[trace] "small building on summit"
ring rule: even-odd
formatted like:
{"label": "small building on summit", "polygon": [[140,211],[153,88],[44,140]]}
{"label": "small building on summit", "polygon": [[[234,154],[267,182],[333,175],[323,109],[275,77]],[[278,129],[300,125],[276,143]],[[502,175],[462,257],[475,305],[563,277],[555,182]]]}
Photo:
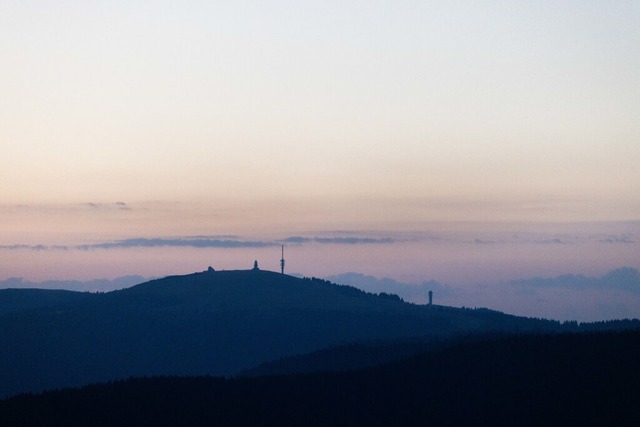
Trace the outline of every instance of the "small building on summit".
{"label": "small building on summit", "polygon": [[258,261],[256,260],[254,261],[253,270],[259,270],[258,263]]}

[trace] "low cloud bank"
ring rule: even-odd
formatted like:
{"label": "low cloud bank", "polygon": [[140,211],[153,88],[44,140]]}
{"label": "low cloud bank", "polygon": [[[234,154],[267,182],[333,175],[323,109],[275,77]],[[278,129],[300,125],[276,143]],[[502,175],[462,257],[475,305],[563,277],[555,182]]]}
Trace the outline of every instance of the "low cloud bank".
{"label": "low cloud bank", "polygon": [[307,237],[293,236],[282,240],[283,243],[289,243],[300,244],[309,243],[332,244],[347,244],[351,245],[358,244],[387,244],[396,242],[391,238],[378,238],[356,237],[348,236],[350,237]]}
{"label": "low cloud bank", "polygon": [[552,278],[535,277],[535,278],[517,280],[508,282],[509,285],[517,287],[544,288],[554,288],[576,290],[606,290],[632,292],[640,294],[640,271],[634,268],[628,267],[623,267],[609,272],[603,276],[599,277],[589,277],[581,275],[563,275]]}
{"label": "low cloud bank", "polygon": [[391,238],[374,238],[353,236],[333,237],[311,237],[293,236],[277,240],[245,240],[234,238],[201,237],[154,238],[133,238],[100,243],[73,245],[52,245],[38,244],[30,245],[24,244],[0,245],[0,249],[9,250],[31,250],[36,251],[59,250],[85,250],[117,249],[138,248],[171,247],[212,248],[261,248],[278,246],[282,244],[294,244],[299,245],[316,243],[323,244],[351,245],[390,244],[396,241]]}
{"label": "low cloud bank", "polygon": [[0,282],[0,289],[6,289],[10,288],[23,289],[33,288],[54,290],[55,289],[69,290],[83,292],[105,292],[132,287],[133,286],[145,282],[147,279],[141,276],[133,275],[119,277],[113,280],[105,279],[95,279],[86,281],[68,280],[51,280],[40,282],[33,282],[19,278],[10,278]]}
{"label": "low cloud bank", "polygon": [[272,242],[254,241],[246,241],[230,239],[204,238],[177,238],[173,239],[161,238],[133,238],[118,241],[95,244],[77,246],[76,248],[81,250],[102,249],[127,248],[175,247],[213,248],[258,248],[276,245]]}

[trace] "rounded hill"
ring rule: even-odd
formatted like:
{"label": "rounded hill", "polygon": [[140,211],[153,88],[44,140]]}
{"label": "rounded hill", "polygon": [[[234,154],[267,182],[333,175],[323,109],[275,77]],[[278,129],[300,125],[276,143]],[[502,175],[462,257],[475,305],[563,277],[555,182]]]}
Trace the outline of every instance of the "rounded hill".
{"label": "rounded hill", "polygon": [[209,271],[154,280],[130,288],[103,294],[82,294],[83,298],[50,299],[44,302],[32,301],[27,309],[0,315],[0,340],[4,344],[0,349],[0,396],[20,392],[79,385],[134,376],[170,375],[231,375],[269,361],[350,343],[390,341],[419,337],[423,339],[444,338],[462,334],[502,331],[553,330],[558,323],[520,318],[486,310],[470,310],[408,304],[395,296],[386,294],[376,295],[317,279],[303,279],[267,271],[249,270],[245,271]]}

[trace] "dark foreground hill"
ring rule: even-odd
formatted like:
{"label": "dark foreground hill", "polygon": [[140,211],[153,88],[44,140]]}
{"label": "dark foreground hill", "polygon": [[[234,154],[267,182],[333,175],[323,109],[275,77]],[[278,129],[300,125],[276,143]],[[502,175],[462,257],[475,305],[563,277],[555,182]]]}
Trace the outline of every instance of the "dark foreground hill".
{"label": "dark foreground hill", "polygon": [[623,332],[513,336],[467,342],[417,356],[398,362],[358,371],[228,379],[205,377],[136,379],[42,394],[38,396],[21,396],[0,402],[0,425],[122,426],[217,425],[386,425],[597,426],[640,426],[640,370],[636,367],[640,356],[640,331]]}
{"label": "dark foreground hill", "polygon": [[[211,271],[150,281],[127,289],[101,294],[23,290],[0,291],[0,336],[0,397],[23,392],[31,392],[141,376],[165,376],[232,375],[265,362],[345,344],[399,340],[418,337],[422,340],[445,339],[463,334],[495,332],[555,331],[567,327],[555,322],[515,317],[492,311],[421,306],[405,303],[395,296],[369,294],[347,286],[338,286],[322,280],[297,278],[267,271]],[[20,302],[12,307],[7,298]]]}

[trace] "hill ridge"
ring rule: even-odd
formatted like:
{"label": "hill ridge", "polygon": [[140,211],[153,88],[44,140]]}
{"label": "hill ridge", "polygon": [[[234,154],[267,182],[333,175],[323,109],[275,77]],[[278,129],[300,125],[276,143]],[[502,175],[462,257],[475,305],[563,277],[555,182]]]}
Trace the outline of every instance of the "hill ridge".
{"label": "hill ridge", "polygon": [[355,288],[318,279],[299,278],[265,270],[231,270],[227,271],[207,271],[152,280],[126,289],[96,294],[62,294],[64,301],[0,315],[0,388],[0,396],[121,379],[133,376],[184,375],[234,375],[266,362],[346,344],[407,339],[446,339],[463,334],[495,332],[555,331],[562,327],[559,322],[524,318],[488,310],[474,310],[410,304],[392,296],[370,294]]}

